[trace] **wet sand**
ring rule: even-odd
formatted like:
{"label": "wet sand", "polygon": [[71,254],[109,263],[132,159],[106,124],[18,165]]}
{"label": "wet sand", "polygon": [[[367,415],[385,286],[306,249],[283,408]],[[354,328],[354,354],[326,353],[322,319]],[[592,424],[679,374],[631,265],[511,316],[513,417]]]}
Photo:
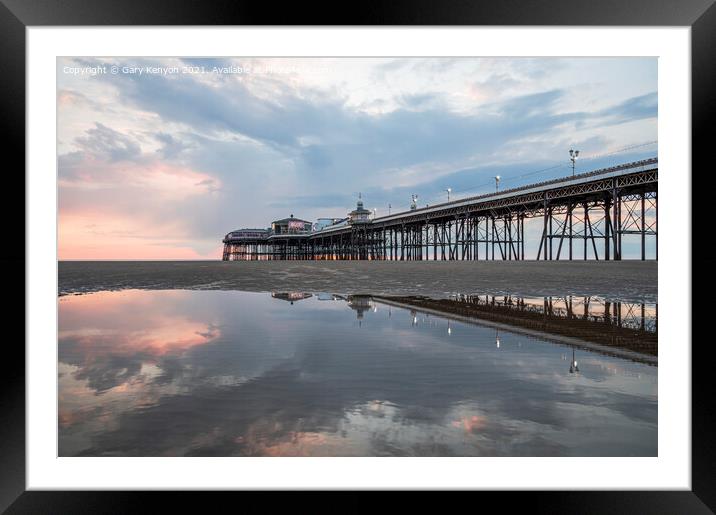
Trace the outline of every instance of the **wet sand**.
{"label": "wet sand", "polygon": [[539,296],[590,295],[604,297],[612,300],[657,302],[657,261],[651,261],[562,261],[558,262],[516,261],[431,261],[409,262],[371,261],[269,261],[262,262],[180,261],[64,261],[59,263],[59,295],[82,293],[104,290],[135,289],[187,289],[265,291],[300,291],[393,296],[425,296],[433,298],[446,298],[455,294],[509,294],[528,297]]}

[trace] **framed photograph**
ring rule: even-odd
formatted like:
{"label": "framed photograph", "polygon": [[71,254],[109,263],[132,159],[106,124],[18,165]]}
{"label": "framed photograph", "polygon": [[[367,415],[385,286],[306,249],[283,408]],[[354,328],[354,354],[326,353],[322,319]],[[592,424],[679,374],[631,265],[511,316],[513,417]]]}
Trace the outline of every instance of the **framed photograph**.
{"label": "framed photograph", "polygon": [[459,3],[449,9],[423,3],[372,5],[350,19],[291,8],[281,15],[252,5],[250,15],[218,2],[182,10],[160,0],[134,4],[2,1],[0,24],[6,37],[2,61],[8,149],[26,148],[17,187],[27,192],[24,229],[25,252],[8,258],[8,267],[26,266],[25,349],[15,348],[4,396],[1,507],[11,513],[114,509],[139,503],[139,490],[425,490],[504,491],[499,502],[515,503],[509,491],[531,491],[522,498],[550,513],[585,510],[710,513],[714,506],[713,404],[702,378],[710,360],[692,342],[692,240],[709,215],[692,194],[692,170],[703,158],[705,125],[713,113],[715,9],[711,2],[631,2],[622,6],[556,1],[530,5]]}

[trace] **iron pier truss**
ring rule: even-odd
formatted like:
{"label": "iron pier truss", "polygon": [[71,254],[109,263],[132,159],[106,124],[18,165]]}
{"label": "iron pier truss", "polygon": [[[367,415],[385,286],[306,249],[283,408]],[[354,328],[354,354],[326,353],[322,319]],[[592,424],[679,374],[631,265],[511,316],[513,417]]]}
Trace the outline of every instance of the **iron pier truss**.
{"label": "iron pier truss", "polygon": [[[520,260],[528,259],[549,260],[572,259],[622,260],[623,239],[629,238],[641,250],[641,259],[658,259],[657,225],[658,209],[657,205],[658,161],[653,158],[548,181],[393,214],[364,221],[328,227],[318,231],[294,234],[273,234],[269,231],[231,232],[224,240],[223,260]],[[532,227],[539,225],[531,240],[532,248],[525,251],[525,219],[532,219]]]}

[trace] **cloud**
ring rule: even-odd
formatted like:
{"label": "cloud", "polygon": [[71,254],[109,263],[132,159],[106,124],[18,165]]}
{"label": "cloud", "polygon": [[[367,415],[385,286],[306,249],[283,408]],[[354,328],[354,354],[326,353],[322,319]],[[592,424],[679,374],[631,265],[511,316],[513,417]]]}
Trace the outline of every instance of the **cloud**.
{"label": "cloud", "polygon": [[86,136],[76,138],[75,143],[82,151],[86,152],[109,161],[118,161],[133,160],[140,156],[142,147],[131,138],[96,121],[94,128],[91,128],[86,131]]}
{"label": "cloud", "polygon": [[167,133],[160,132],[153,135],[162,145],[162,147],[156,151],[164,158],[169,159],[176,158],[183,150],[187,148],[186,144],[172,135]]}
{"label": "cloud", "polygon": [[648,118],[655,118],[658,113],[658,96],[656,92],[652,92],[644,95],[630,98],[616,105],[600,111],[596,116],[605,118],[612,123],[620,123]]}
{"label": "cloud", "polygon": [[[313,61],[300,62],[291,74],[211,74],[98,76],[92,79],[93,98],[112,99],[113,119],[98,109],[89,130],[84,112],[72,111],[76,98],[69,93],[60,121],[61,140],[74,142],[71,151],[59,156],[60,180],[76,185],[69,201],[85,205],[110,203],[134,218],[140,209],[138,200],[121,198],[127,194],[149,202],[149,198],[119,184],[150,185],[151,191],[187,192],[181,197],[160,194],[162,201],[145,206],[147,224],[154,216],[159,227],[174,217],[182,221],[187,239],[208,241],[242,225],[261,227],[301,206],[301,217],[340,216],[350,209],[357,191],[367,193],[369,203],[398,205],[413,192],[426,199],[438,195],[445,185],[471,187],[486,183],[492,170],[533,170],[562,157],[566,148],[579,143],[585,154],[593,147],[594,154],[622,145],[656,138],[657,96],[653,85],[631,97],[599,97],[599,109],[589,110],[579,95],[595,88],[581,87],[590,77],[577,76],[573,83],[551,79],[568,73],[573,63],[551,59],[404,59],[357,61],[354,67],[336,59],[324,61],[337,69],[320,75],[300,74],[301,66],[313,65]],[[190,64],[194,66],[271,65],[272,60],[239,60],[230,58],[142,59],[83,59],[83,64]],[[83,85],[66,78],[61,91],[78,91]],[[99,189],[102,184],[106,192],[81,200],[79,192]],[[69,137],[62,120],[72,121],[76,136]],[[611,79],[589,69],[601,85]],[[182,177],[191,180],[190,188],[174,184]],[[159,163],[167,170],[185,170],[181,174],[162,173]],[[116,185],[115,198],[110,199],[109,185]],[[617,80],[625,81],[623,68]],[[355,76],[341,75],[355,69]]]}
{"label": "cloud", "polygon": [[57,94],[57,99],[58,107],[61,109],[77,107],[87,107],[97,111],[103,111],[105,106],[91,99],[82,93],[78,91],[66,89],[58,89]]}
{"label": "cloud", "polygon": [[520,81],[510,75],[503,73],[498,73],[482,81],[477,81],[468,85],[468,94],[470,98],[480,103],[487,101],[494,98],[498,98],[502,96],[508,91],[521,83]]}

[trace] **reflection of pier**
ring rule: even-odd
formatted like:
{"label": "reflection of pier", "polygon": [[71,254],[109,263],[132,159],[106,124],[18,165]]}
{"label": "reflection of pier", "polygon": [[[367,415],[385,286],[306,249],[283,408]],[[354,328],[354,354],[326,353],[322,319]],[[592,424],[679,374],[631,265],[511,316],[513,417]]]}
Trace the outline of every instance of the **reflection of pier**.
{"label": "reflection of pier", "polygon": [[578,373],[579,371],[578,363],[576,359],[575,353],[575,349],[573,347],[572,352],[572,359],[570,363],[569,373],[571,374]]}
{"label": "reflection of pier", "polygon": [[329,301],[344,300],[343,298],[337,295],[328,293],[319,293],[316,295],[316,299],[320,301]]}
{"label": "reflection of pier", "polygon": [[458,302],[462,302],[489,307],[511,309],[515,311],[538,313],[544,317],[561,318],[571,320],[585,320],[604,323],[622,328],[632,329],[653,333],[657,333],[658,315],[658,304],[649,304],[641,302],[624,302],[618,301],[612,302],[598,297],[588,296],[573,296],[534,298],[516,297],[509,295],[457,295],[453,298]]}
{"label": "reflection of pier", "polygon": [[312,297],[312,294],[308,293],[300,292],[272,292],[271,294],[272,298],[288,301],[292,304],[297,301]]}
{"label": "reflection of pier", "polygon": [[510,296],[476,296],[461,296],[454,300],[417,297],[374,297],[375,301],[409,309],[412,313],[419,311],[479,324],[491,325],[515,332],[530,334],[562,343],[586,347],[603,352],[655,364],[658,353],[658,339],[656,317],[656,305],[650,306],[640,304],[607,302],[589,297],[556,298],[534,299],[517,298]]}
{"label": "reflection of pier", "polygon": [[373,308],[372,299],[370,296],[364,295],[353,295],[348,298],[348,306],[357,312],[357,319],[363,319],[365,311],[369,311]]}

